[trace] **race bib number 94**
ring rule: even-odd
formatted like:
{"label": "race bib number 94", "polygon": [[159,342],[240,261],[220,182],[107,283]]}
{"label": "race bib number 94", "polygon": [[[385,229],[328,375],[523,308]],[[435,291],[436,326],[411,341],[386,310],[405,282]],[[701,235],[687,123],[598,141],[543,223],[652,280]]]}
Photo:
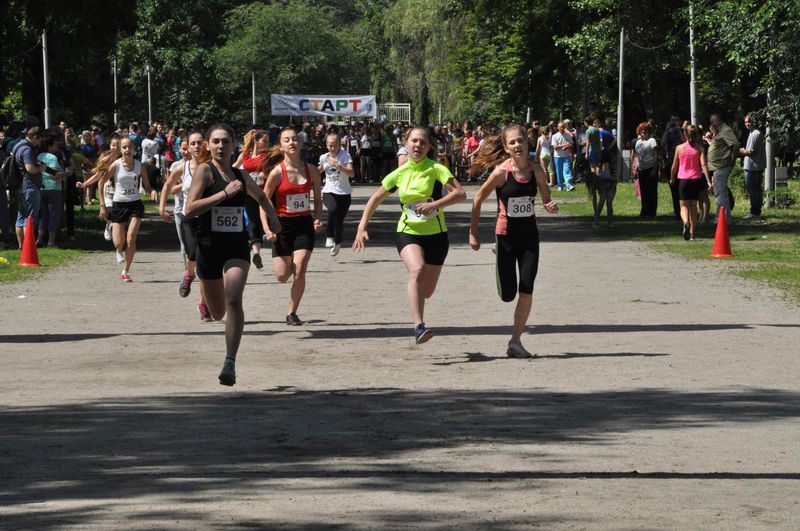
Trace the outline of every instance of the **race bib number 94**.
{"label": "race bib number 94", "polygon": [[426,215],[417,213],[417,207],[425,203],[425,201],[422,202],[412,203],[406,204],[406,216],[409,221],[416,221],[416,222],[428,220],[436,217],[438,213],[438,209],[437,209]]}
{"label": "race bib number 94", "polygon": [[308,212],[310,209],[310,200],[308,194],[290,194],[286,196],[287,210],[291,213],[297,213]]}
{"label": "race bib number 94", "polygon": [[523,197],[512,197],[508,198],[508,208],[507,215],[510,217],[529,217],[534,215],[534,208],[533,204],[534,198],[529,196]]}
{"label": "race bib number 94", "polygon": [[243,229],[243,207],[223,207],[217,206],[212,208],[212,232],[241,232]]}

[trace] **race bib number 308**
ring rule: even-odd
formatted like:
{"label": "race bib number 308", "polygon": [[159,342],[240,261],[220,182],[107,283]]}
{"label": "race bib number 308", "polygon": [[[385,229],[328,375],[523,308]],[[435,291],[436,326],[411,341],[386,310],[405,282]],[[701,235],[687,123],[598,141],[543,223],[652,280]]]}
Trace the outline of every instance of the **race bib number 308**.
{"label": "race bib number 308", "polygon": [[507,215],[510,217],[529,217],[534,215],[534,208],[533,204],[534,198],[529,196],[522,197],[508,197],[508,204]]}
{"label": "race bib number 308", "polygon": [[212,232],[241,232],[243,229],[243,207],[224,207],[216,206],[212,208]]}
{"label": "race bib number 308", "polygon": [[310,209],[310,200],[308,194],[288,194],[286,197],[287,210],[291,213],[299,213],[308,212]]}

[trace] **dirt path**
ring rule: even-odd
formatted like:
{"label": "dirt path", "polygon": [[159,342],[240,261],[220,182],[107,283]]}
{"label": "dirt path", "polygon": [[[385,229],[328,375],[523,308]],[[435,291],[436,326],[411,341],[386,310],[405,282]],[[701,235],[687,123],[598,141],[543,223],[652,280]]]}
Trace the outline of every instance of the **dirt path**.
{"label": "dirt path", "polygon": [[[179,255],[147,240],[174,238],[172,231],[152,219],[131,273],[136,282],[124,285],[110,252],[28,283],[1,286],[3,370],[0,374],[0,523],[9,528],[50,526],[111,527],[452,528],[611,528],[796,529],[800,524],[800,333],[798,311],[759,287],[723,273],[728,264],[697,264],[650,252],[638,243],[598,241],[562,218],[539,216],[544,241],[534,311],[526,344],[540,358],[514,361],[503,356],[514,306],[501,303],[494,290],[493,255],[487,246],[475,253],[466,246],[467,204],[448,215],[452,248],[438,290],[425,314],[437,337],[424,346],[414,348],[404,293],[406,276],[391,237],[397,207],[384,206],[373,225],[373,242],[364,256],[344,251],[334,259],[319,247],[311,261],[308,290],[299,313],[309,324],[294,330],[283,325],[288,290],[265,270],[252,270],[245,296],[246,325],[233,390],[219,386],[216,378],[223,356],[222,324],[199,322],[194,292],[187,300],[176,295],[181,266]],[[359,188],[348,228],[350,237],[370,189]],[[487,242],[492,226],[487,214],[484,224]]]}

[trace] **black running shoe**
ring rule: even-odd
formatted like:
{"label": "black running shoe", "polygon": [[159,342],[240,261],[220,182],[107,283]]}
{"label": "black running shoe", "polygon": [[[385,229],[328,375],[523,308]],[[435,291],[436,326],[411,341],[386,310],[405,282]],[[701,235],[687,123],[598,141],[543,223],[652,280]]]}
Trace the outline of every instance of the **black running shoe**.
{"label": "black running shoe", "polygon": [[688,224],[684,224],[683,229],[683,236],[684,240],[689,241],[690,239],[690,233],[689,228],[690,230],[690,225]]}
{"label": "black running shoe", "polygon": [[292,313],[286,316],[286,324],[290,326],[299,326],[303,325],[303,323],[295,313]]}
{"label": "black running shoe", "polygon": [[431,330],[426,327],[424,323],[421,323],[415,327],[414,332],[416,344],[421,344],[426,342],[432,338],[433,334]]}
{"label": "black running shoe", "polygon": [[224,364],[221,372],[219,376],[219,382],[221,385],[232,386],[236,383],[235,366],[234,361],[226,360]]}
{"label": "black running shoe", "polygon": [[259,253],[255,253],[252,257],[252,262],[256,267],[259,270],[263,268],[263,263],[261,255]]}

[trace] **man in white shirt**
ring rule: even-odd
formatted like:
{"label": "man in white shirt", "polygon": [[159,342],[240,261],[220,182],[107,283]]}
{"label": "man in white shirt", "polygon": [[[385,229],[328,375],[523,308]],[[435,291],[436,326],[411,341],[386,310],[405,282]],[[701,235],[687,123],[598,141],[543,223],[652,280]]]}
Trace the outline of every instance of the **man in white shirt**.
{"label": "man in white shirt", "polygon": [[551,138],[551,146],[554,152],[553,164],[555,168],[557,181],[557,188],[560,192],[564,187],[569,192],[575,189],[572,183],[571,158],[574,145],[572,135],[566,131],[564,122],[559,122],[557,126],[558,130]]}

